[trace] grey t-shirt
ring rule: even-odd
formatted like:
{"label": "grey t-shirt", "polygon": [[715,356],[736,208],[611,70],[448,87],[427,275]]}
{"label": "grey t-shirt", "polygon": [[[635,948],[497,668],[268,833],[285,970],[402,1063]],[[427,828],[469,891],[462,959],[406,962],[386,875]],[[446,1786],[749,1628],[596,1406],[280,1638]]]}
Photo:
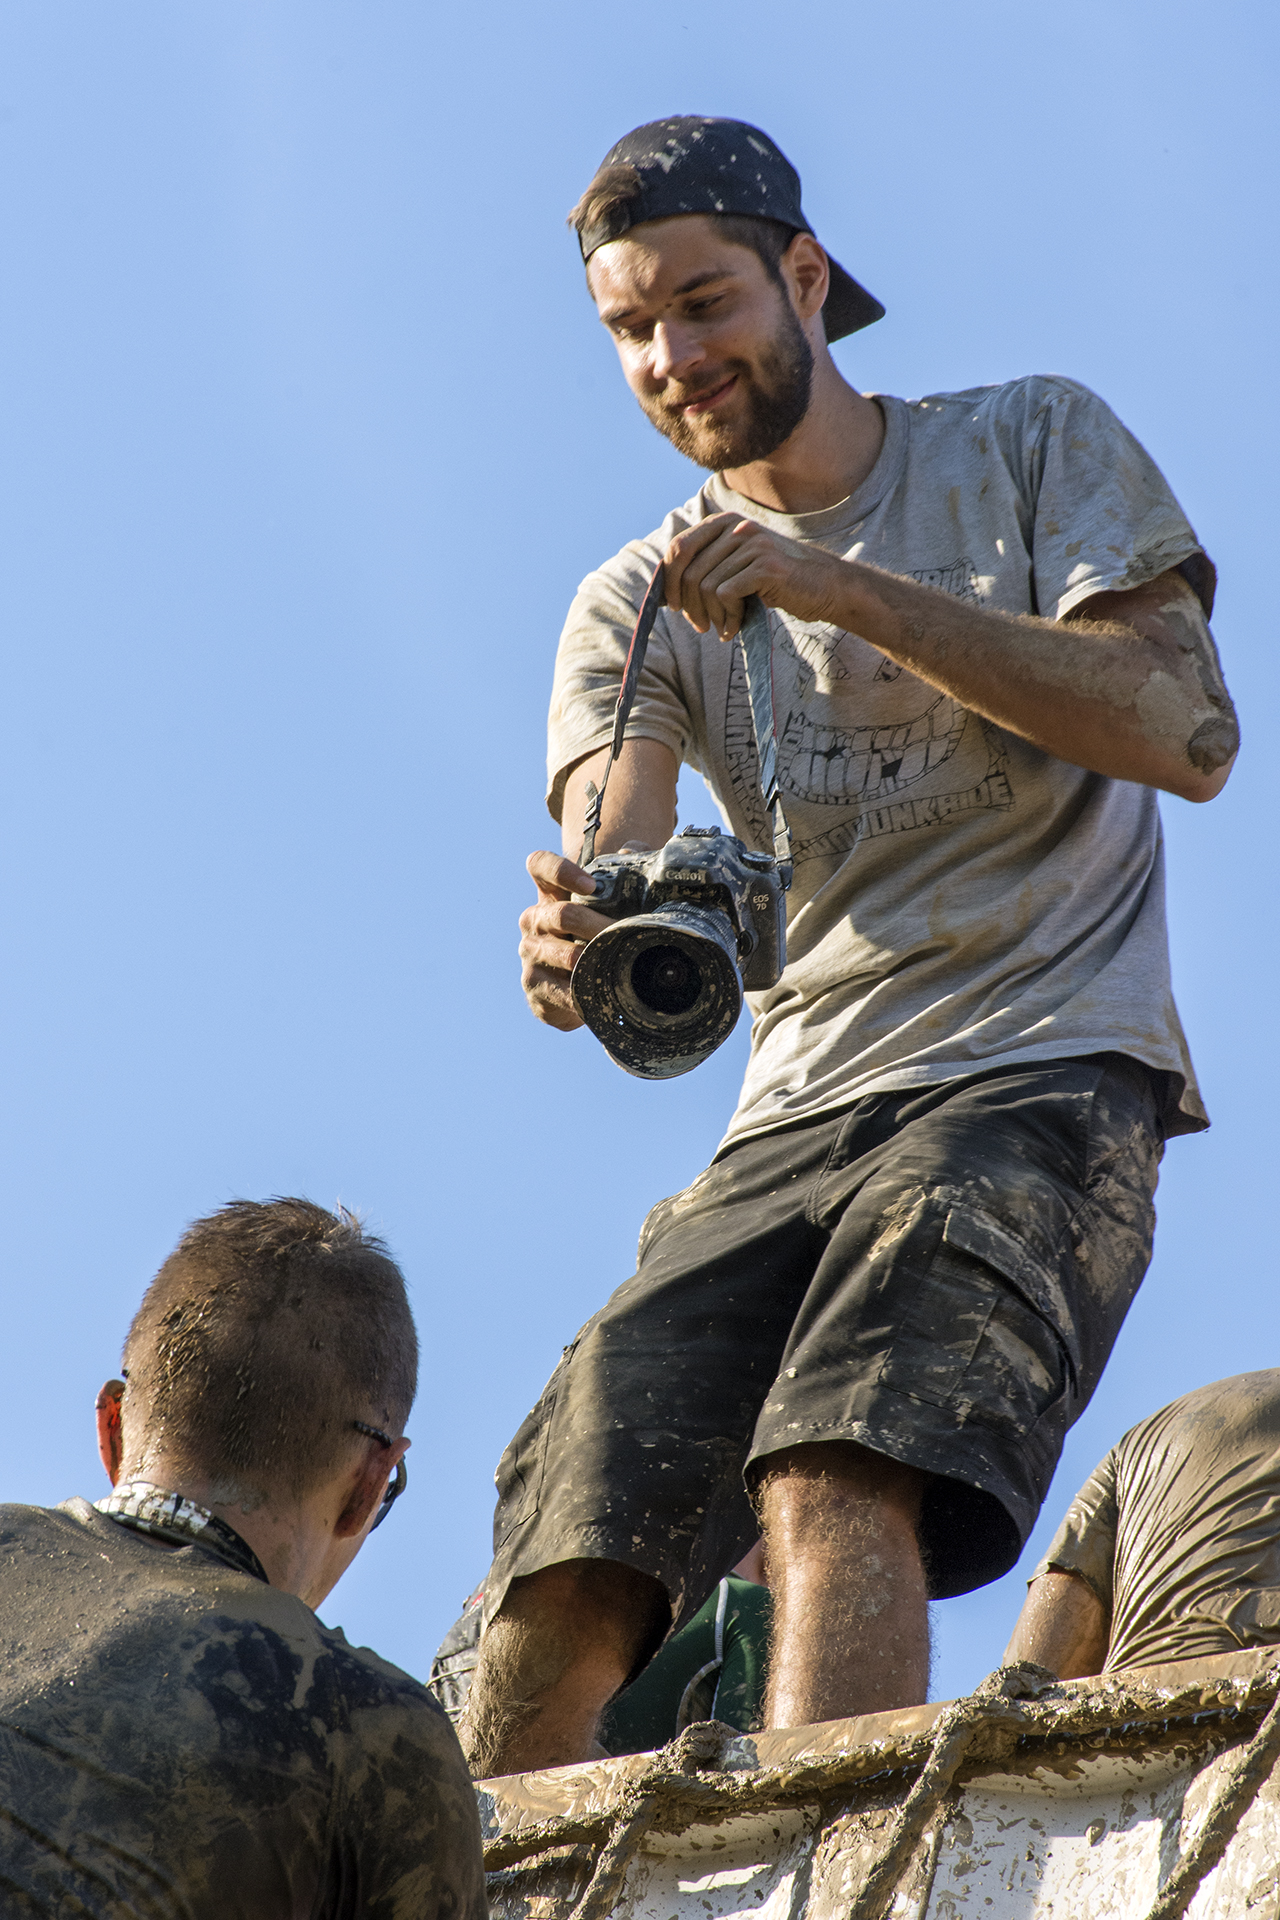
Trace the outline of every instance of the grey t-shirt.
{"label": "grey t-shirt", "polygon": [[1034,1577],[1055,1569],[1085,1578],[1112,1617],[1105,1670],[1210,1656],[1280,1641],[1280,1369],[1237,1375],[1189,1393],[1132,1428],[1105,1458],[1077,1495]]}
{"label": "grey t-shirt", "polygon": [[[1075,768],[967,710],[853,635],[772,612],[780,778],[797,861],[788,906],[788,966],[776,987],[752,997],[752,1053],[728,1141],[837,1109],[864,1094],[931,1084],[992,1067],[1117,1049],[1169,1074],[1168,1131],[1194,1130],[1206,1123],[1170,987],[1160,818],[1153,790]],[[1214,571],[1157,467],[1097,395],[1067,379],[1044,376],[911,402],[879,395],[887,432],[873,471],[850,498],[820,513],[781,515],[733,493],[716,475],[648,537],[631,543],[581,584],[560,641],[549,724],[549,808],[559,819],[568,769],[608,740],[625,651],[649,576],[669,541],[684,528],[722,510],[989,607],[1059,620],[1094,593],[1136,587],[1179,565],[1210,608]],[[704,775],[727,826],[749,844],[770,850],[740,649],[664,610],[655,628],[628,731],[663,742]]]}
{"label": "grey t-shirt", "polygon": [[216,1545],[165,1545],[73,1499],[60,1509],[0,1506],[0,1905],[5,1913],[96,1916],[102,1920],[339,1920],[487,1920],[476,1798],[456,1738],[441,1708],[418,1682],[323,1625],[302,1601],[224,1559]]}

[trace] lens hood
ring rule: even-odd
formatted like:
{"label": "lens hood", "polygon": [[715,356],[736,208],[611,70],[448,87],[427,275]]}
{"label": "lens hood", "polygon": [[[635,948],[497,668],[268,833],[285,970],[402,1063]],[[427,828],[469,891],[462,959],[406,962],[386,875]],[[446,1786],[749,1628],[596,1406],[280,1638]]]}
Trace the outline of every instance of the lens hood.
{"label": "lens hood", "polygon": [[621,919],[594,937],[580,953],[571,977],[572,999],[583,1019],[619,1066],[638,1077],[663,1080],[692,1070],[720,1046],[736,1024],[743,1003],[736,934],[728,917],[719,911],[678,901]]}

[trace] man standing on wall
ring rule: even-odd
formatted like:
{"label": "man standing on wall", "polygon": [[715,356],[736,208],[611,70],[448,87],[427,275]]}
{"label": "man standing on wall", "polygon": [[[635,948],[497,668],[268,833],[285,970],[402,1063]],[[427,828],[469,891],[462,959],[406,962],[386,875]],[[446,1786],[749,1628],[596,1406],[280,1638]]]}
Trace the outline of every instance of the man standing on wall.
{"label": "man standing on wall", "polygon": [[928,1682],[927,1598],[968,1591],[1012,1566],[1039,1510],[1067,1429],[1089,1401],[1149,1258],[1162,1139],[1206,1124],[1170,990],[1156,789],[1208,801],[1226,782],[1238,735],[1208,626],[1215,572],[1159,471],[1101,400],[1073,381],[1045,376],[912,402],[854,391],[827,346],[884,311],[818,244],[801,209],[798,176],[767,136],[737,121],[682,117],[639,128],[613,148],[574,213],[591,293],[637,399],[657,428],[712,475],[689,502],[586,579],[561,640],[551,712],[549,800],[565,849],[530,856],[539,901],[522,916],[525,989],[538,1019],[566,1031],[580,1024],[568,988],[576,954],[608,921],[571,896],[594,890],[578,859],[589,783],[601,777],[628,638],[654,565],[665,561],[666,589],[596,850],[660,847],[673,832],[680,761],[703,771],[734,834],[770,847],[737,632],[750,594],[770,607],[781,785],[795,850],[785,973],[753,1002],[752,1052],[739,1105],[711,1168],[646,1220],[637,1273],[584,1328],[502,1461],[486,1629],[467,1731],[475,1771],[504,1771],[586,1758],[602,1708],[764,1527],[776,1611],[767,1723],[789,1725],[923,1700]]}

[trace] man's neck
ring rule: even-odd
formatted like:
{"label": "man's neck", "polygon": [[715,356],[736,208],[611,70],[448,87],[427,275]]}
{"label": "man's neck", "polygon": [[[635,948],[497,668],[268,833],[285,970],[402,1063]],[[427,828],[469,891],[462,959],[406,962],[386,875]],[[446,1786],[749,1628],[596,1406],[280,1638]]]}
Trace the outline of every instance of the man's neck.
{"label": "man's neck", "polygon": [[172,1488],[166,1488],[144,1478],[120,1478],[109,1495],[95,1503],[98,1510],[128,1528],[172,1542],[193,1541],[244,1572],[269,1581],[266,1570],[244,1537],[207,1506]]}
{"label": "man's neck", "polygon": [[884,439],[884,416],[877,403],[862,396],[842,378],[824,345],[815,355],[810,404],[798,428],[766,459],[723,472],[727,486],[760,506],[788,514],[805,514],[834,506],[854,492],[873,469]]}
{"label": "man's neck", "polygon": [[252,1504],[218,1499],[219,1488],[190,1473],[168,1473],[139,1466],[133,1473],[122,1473],[120,1482],[143,1480],[196,1503],[227,1525],[253,1550],[271,1585],[306,1599],[325,1563],[331,1547],[329,1531],[323,1524],[323,1510],[333,1503],[328,1488],[297,1503],[256,1502]]}

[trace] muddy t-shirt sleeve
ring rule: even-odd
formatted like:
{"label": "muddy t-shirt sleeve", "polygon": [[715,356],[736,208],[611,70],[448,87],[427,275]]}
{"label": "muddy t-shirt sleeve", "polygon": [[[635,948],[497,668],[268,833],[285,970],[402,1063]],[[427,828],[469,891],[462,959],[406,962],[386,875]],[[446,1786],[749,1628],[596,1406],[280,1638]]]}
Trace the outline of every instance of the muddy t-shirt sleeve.
{"label": "muddy t-shirt sleeve", "polygon": [[1181,568],[1211,613],[1215,572],[1169,485],[1151,457],[1100,397],[1079,383],[1058,378],[1017,384],[1009,389],[998,431],[1009,436],[1007,451],[1032,514],[1029,545],[1036,607],[1043,618],[1061,619],[1094,593],[1133,590],[1172,568]]}
{"label": "muddy t-shirt sleeve", "polygon": [[[654,541],[634,542],[583,582],[571,606],[559,644],[548,725],[548,807],[556,821],[561,818],[565,782],[572,765],[610,740],[623,668],[635,622],[661,549]],[[678,616],[663,611],[654,625],[626,734],[658,740],[669,747],[679,763],[684,757],[692,729],[666,624]]]}
{"label": "muddy t-shirt sleeve", "polygon": [[352,1713],[350,1732],[358,1753],[343,1795],[341,1856],[349,1863],[349,1884],[338,1893],[333,1912],[359,1920],[488,1920],[479,1818],[474,1788],[452,1727],[434,1700],[426,1706],[415,1687],[415,1698]]}
{"label": "muddy t-shirt sleeve", "polygon": [[1067,1571],[1083,1577],[1110,1615],[1113,1609],[1114,1569],[1118,1520],[1115,1450],[1107,1455],[1075,1497],[1049,1549],[1035,1569],[1032,1579],[1050,1571]]}

